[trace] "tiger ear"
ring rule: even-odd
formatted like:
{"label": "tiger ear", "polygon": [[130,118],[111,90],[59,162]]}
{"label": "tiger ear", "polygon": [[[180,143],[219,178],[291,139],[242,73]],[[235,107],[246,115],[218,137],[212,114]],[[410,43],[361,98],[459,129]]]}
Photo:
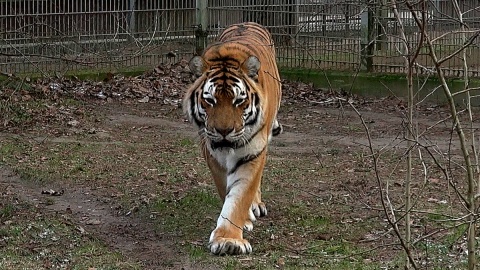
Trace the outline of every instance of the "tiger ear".
{"label": "tiger ear", "polygon": [[201,56],[196,56],[192,58],[189,63],[189,67],[191,71],[196,77],[200,77],[206,71],[208,67],[208,65]]}
{"label": "tiger ear", "polygon": [[255,79],[258,77],[258,72],[260,68],[260,63],[259,59],[255,56],[250,56],[247,60],[246,59],[242,65],[242,68],[250,78]]}

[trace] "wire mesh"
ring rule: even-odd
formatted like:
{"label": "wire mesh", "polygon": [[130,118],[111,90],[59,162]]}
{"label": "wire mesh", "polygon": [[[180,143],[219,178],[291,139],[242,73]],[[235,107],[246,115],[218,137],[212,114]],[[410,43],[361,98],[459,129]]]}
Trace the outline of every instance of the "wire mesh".
{"label": "wire mesh", "polygon": [[[346,70],[357,70],[362,67],[367,43],[374,44],[371,57],[373,64],[372,72],[404,72],[405,52],[401,49],[404,43],[399,34],[402,30],[406,34],[407,44],[413,48],[419,40],[418,28],[411,12],[401,5],[397,19],[392,10],[391,1],[381,0],[370,1],[358,0],[167,0],[160,1],[146,0],[10,0],[0,2],[0,71],[4,73],[47,72],[62,72],[81,69],[105,69],[112,70],[154,66],[161,62],[176,62],[183,58],[188,59],[195,53],[198,20],[196,3],[204,1],[207,7],[207,27],[210,41],[230,24],[248,21],[254,21],[266,26],[273,35],[277,51],[277,60],[280,68],[296,68]],[[451,1],[429,0],[426,14],[427,30],[430,36],[439,38],[434,45],[439,54],[445,56],[457,50],[464,40],[459,30],[458,14]],[[466,37],[473,36],[480,28],[480,9],[478,0],[458,1],[465,24],[469,30]],[[480,76],[480,43],[477,38],[467,50],[470,62],[469,71],[470,76]],[[455,56],[445,62],[447,74],[453,76],[462,76],[462,60]],[[421,49],[417,68],[419,73],[431,73],[432,65],[426,49]],[[366,44],[364,30],[365,22],[362,16],[368,13],[373,16],[374,24],[373,34]]]}
{"label": "wire mesh", "polygon": [[48,0],[14,0],[10,1],[0,1],[0,70],[7,73],[42,72],[55,71],[62,72],[79,69],[118,69],[145,66],[153,66],[159,62],[174,61],[191,54],[191,45],[194,41],[192,27],[195,23],[195,5],[190,1],[173,1],[96,0],[91,1]]}

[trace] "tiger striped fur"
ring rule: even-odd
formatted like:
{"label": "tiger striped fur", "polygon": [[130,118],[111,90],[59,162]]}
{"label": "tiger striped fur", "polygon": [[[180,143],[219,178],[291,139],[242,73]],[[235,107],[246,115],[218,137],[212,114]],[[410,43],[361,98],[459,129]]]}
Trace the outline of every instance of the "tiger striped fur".
{"label": "tiger striped fur", "polygon": [[273,41],[269,32],[261,25],[249,22],[233,25],[224,30],[215,43],[206,48],[201,56],[195,56],[190,62],[190,69],[197,78],[185,94],[183,108],[188,118],[199,130],[202,152],[210,170],[219,194],[223,202],[223,206],[215,228],[210,237],[210,249],[213,254],[222,255],[226,254],[233,255],[250,253],[252,248],[249,242],[243,238],[243,230],[251,231],[256,217],[267,215],[267,209],[261,198],[261,180],[266,161],[268,143],[272,136],[282,133],[282,127],[276,120],[281,98],[281,84],[276,62]]}

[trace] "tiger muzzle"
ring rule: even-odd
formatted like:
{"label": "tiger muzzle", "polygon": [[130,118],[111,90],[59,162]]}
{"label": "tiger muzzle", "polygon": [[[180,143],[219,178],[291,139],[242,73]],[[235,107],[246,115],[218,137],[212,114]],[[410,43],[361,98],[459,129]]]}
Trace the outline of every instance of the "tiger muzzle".
{"label": "tiger muzzle", "polygon": [[227,128],[223,129],[215,128],[215,131],[219,134],[223,136],[225,138],[234,131],[234,128]]}
{"label": "tiger muzzle", "polygon": [[206,132],[208,138],[209,138],[212,149],[225,148],[230,148],[235,149],[242,146],[241,140],[243,133],[243,129],[238,132],[235,131],[235,128],[214,128],[211,130]]}

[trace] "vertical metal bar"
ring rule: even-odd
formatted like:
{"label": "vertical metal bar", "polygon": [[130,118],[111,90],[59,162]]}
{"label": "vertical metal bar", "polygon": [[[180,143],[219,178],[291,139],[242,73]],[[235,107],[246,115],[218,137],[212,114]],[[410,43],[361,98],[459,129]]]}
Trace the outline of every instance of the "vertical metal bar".
{"label": "vertical metal bar", "polygon": [[70,22],[71,12],[70,3],[69,1],[65,1],[64,3],[65,7],[65,15],[63,23],[63,30],[65,34],[69,37],[71,36],[70,30],[71,31],[72,31],[70,28]]}
{"label": "vertical metal bar", "polygon": [[196,21],[197,27],[195,35],[196,35],[196,55],[200,55],[202,51],[206,48],[207,44],[207,39],[208,35],[207,30],[208,19],[207,8],[207,0],[196,0]]}
{"label": "vertical metal bar", "polygon": [[[89,40],[93,37],[94,39],[98,39],[98,36],[95,30],[97,30],[93,22],[92,24],[92,18],[94,21],[95,17],[95,15],[96,14],[92,13],[93,9],[93,1],[86,1],[87,5],[87,11],[86,20],[88,23],[89,28],[87,40]],[[98,46],[96,43],[94,46],[95,49],[99,47]]]}
{"label": "vertical metal bar", "polygon": [[[42,42],[48,42],[52,40],[51,34],[51,30],[48,26],[52,25],[53,20],[54,16],[54,9],[56,2],[52,3],[48,3],[48,8],[43,10],[42,23],[42,32],[30,42],[38,42],[38,39],[42,40]],[[42,46],[40,47],[34,47],[36,53],[40,55],[45,54],[51,54],[47,47]],[[45,59],[41,60],[36,60],[39,68],[43,69],[47,69],[48,64],[50,60]],[[57,71],[57,65],[54,65],[53,71]]]}
{"label": "vertical metal bar", "polygon": [[133,39],[133,37],[136,31],[135,20],[135,0],[129,0],[129,30],[130,38]]}
{"label": "vertical metal bar", "polygon": [[[90,38],[96,39],[97,37],[95,32],[94,31],[93,25],[91,22],[92,15],[91,10],[92,1],[85,1],[86,4],[85,21],[87,24],[87,32],[85,38],[87,40],[92,39]],[[89,43],[93,45],[93,49],[96,49],[97,45],[95,44]]]}
{"label": "vertical metal bar", "polygon": [[373,67],[372,58],[373,46],[371,37],[373,32],[373,25],[374,19],[373,17],[372,6],[369,6],[361,15],[361,41],[362,63],[362,67],[368,71],[372,71],[372,65]]}
{"label": "vertical metal bar", "polygon": [[79,12],[81,12],[80,19],[80,23],[81,23],[78,30],[79,34],[80,41],[82,38],[81,39],[83,32],[82,30],[84,30],[88,33],[87,25],[86,20],[86,6],[87,2],[85,0],[80,6],[79,4],[80,8]]}
{"label": "vertical metal bar", "polygon": [[100,31],[104,39],[112,40],[111,39],[112,37],[110,28],[111,24],[111,19],[114,14],[115,14],[113,10],[110,11],[112,12],[106,12],[106,8],[107,4],[110,1],[106,0],[101,0],[99,6],[97,7],[97,11],[99,15],[102,19],[102,27],[100,27],[99,31]]}
{"label": "vertical metal bar", "polygon": [[[14,38],[17,39],[21,37],[20,35],[21,35],[19,31],[16,30],[19,29],[20,29],[21,25],[20,25],[22,20],[19,18],[18,14],[19,12],[18,2],[16,1],[14,1],[14,7],[15,15],[17,15],[18,16],[12,17],[12,30],[14,30],[15,31]],[[24,44],[25,42],[26,41],[22,41],[18,43]],[[25,63],[24,62],[23,67],[25,67]],[[17,22],[18,20],[18,24],[17,26]]]}
{"label": "vertical metal bar", "polygon": [[74,1],[78,4],[75,5],[75,15],[74,13],[75,21],[74,19],[75,24],[75,28],[76,34],[78,41],[80,41],[81,33],[81,29],[85,29],[83,26],[83,15],[84,17],[83,6],[84,4],[80,1]]}

